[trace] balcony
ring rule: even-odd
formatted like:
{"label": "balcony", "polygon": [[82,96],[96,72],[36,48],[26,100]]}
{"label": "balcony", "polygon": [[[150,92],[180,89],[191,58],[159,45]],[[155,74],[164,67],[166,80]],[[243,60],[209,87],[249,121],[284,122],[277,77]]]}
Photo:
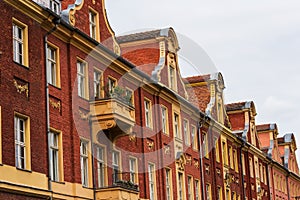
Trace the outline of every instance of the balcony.
{"label": "balcony", "polygon": [[113,182],[112,186],[107,187],[103,188],[97,189],[96,194],[96,199],[102,200],[107,199],[117,200],[119,199],[134,200],[138,200],[139,198],[139,192],[138,185],[131,182],[130,179],[134,178],[133,174],[127,173],[116,173],[115,175],[114,173],[112,178]]}
{"label": "balcony", "polygon": [[91,117],[93,124],[94,131],[98,132],[101,131],[111,136],[111,138],[115,138],[117,136],[126,135],[132,133],[132,128],[135,124],[135,108],[128,102],[121,98],[113,97],[109,98],[96,100],[90,103]]}

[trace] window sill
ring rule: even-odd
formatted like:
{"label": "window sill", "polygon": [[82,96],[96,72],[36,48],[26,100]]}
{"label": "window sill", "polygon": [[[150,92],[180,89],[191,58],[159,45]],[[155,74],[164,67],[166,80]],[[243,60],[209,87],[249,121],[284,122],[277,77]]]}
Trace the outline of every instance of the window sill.
{"label": "window sill", "polygon": [[53,183],[64,185],[65,185],[65,182],[61,181],[57,181],[51,180],[52,184]]}
{"label": "window sill", "polygon": [[27,169],[23,169],[18,167],[16,167],[17,170],[24,171],[22,172],[32,173],[32,171]]}
{"label": "window sill", "polygon": [[56,89],[61,90],[61,87],[59,86],[54,85],[50,83],[48,83],[49,85],[50,86]]}
{"label": "window sill", "polygon": [[13,61],[16,65],[20,66],[28,70],[29,70],[29,66],[24,65],[15,61]]}

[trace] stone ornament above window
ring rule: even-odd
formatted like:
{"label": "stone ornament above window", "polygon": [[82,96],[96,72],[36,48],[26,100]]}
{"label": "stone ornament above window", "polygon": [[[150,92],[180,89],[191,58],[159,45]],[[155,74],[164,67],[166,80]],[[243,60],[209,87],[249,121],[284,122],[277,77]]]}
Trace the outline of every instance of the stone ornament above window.
{"label": "stone ornament above window", "polygon": [[76,11],[81,9],[84,3],[84,0],[75,0],[75,3],[68,6],[68,8],[62,11],[61,14],[62,19],[68,23],[69,24],[73,26],[75,26],[76,18],[75,20],[75,15]]}

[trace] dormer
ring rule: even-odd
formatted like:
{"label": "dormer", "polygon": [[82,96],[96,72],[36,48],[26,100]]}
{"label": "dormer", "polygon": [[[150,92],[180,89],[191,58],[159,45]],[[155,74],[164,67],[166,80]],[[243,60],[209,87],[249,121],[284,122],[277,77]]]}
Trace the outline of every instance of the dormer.
{"label": "dormer", "polygon": [[258,148],[260,148],[260,143],[258,137],[255,123],[256,109],[253,101],[246,101],[248,102],[243,102],[228,104],[226,106],[227,113],[229,117],[229,119],[232,125],[232,130],[246,141],[250,143],[254,146]]}
{"label": "dormer", "polygon": [[61,2],[62,4],[61,0],[33,0],[33,1],[42,6],[49,9],[53,12],[58,15],[60,15],[61,11]]}
{"label": "dormer", "polygon": [[179,66],[178,57],[179,46],[177,37],[175,31],[171,28],[167,28],[165,29],[148,31],[144,32],[131,34],[117,37],[117,40],[121,48],[121,55],[136,66],[136,68],[150,76],[154,81],[159,83],[167,87],[175,93],[183,97],[183,98],[187,98],[187,94],[181,75]]}
{"label": "dormer", "polygon": [[220,123],[225,124],[228,128],[230,125],[227,114],[225,109],[223,95],[223,91],[225,88],[223,77],[221,73],[217,73],[213,74],[200,76],[188,77],[185,80],[188,93],[188,97],[191,102],[202,111],[206,113],[209,116],[213,118]]}
{"label": "dormer", "polygon": [[297,174],[299,174],[299,171],[296,156],[295,150],[296,152],[297,148],[295,137],[293,133],[288,133],[290,134],[285,134],[283,137],[279,138],[278,139],[278,146],[280,150],[280,155],[282,158],[283,163],[282,163],[284,166],[285,167],[291,171]]}

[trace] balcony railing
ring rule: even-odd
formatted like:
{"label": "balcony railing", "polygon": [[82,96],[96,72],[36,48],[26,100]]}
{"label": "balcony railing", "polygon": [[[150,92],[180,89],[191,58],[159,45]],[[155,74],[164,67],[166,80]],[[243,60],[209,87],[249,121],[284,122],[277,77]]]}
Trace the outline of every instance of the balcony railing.
{"label": "balcony railing", "polygon": [[97,189],[96,194],[96,199],[121,199],[134,200],[138,200],[139,198],[139,190],[138,185],[130,181],[132,177],[133,173],[113,173],[112,178],[113,182],[111,186],[106,187]]}

